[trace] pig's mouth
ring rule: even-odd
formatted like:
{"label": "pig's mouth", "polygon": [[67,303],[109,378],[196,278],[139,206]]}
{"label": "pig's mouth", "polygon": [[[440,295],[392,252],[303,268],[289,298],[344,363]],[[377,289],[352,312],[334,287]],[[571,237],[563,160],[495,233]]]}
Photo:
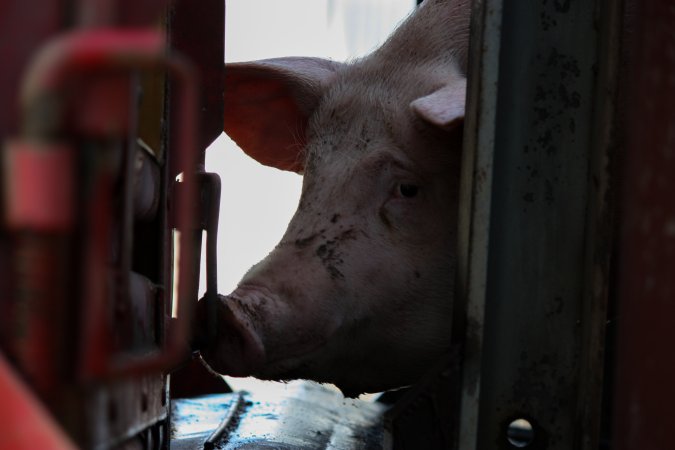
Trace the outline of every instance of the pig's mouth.
{"label": "pig's mouth", "polygon": [[[286,301],[268,289],[260,286],[247,284],[240,286],[228,297],[220,297],[221,305],[218,319],[221,324],[219,335],[201,354],[213,370],[222,374],[239,377],[252,376],[262,379],[284,381],[296,379],[311,379],[319,382],[335,384],[346,396],[356,396],[363,392],[375,392],[383,390],[382,382],[369,371],[368,362],[359,351],[357,356],[350,347],[344,345],[345,337],[352,329],[334,314],[328,322],[317,323],[316,316],[299,324],[298,311]],[[297,327],[283,327],[284,323],[295,323]]]}
{"label": "pig's mouth", "polygon": [[296,359],[281,361],[275,366],[270,365],[266,368],[265,373],[254,375],[260,379],[286,382],[299,379],[307,379],[322,383],[329,383],[337,387],[347,398],[355,398],[364,393],[382,392],[389,389],[402,387],[406,384],[396,383],[384,384],[377,378],[363,377],[351,374],[349,370],[340,370],[336,368],[327,375],[321,368],[321,364],[315,360],[311,354],[306,354]]}
{"label": "pig's mouth", "polygon": [[265,349],[253,324],[246,315],[236,308],[232,308],[228,297],[219,296],[217,308],[217,336],[209,336],[200,349],[202,357],[215,372],[235,376],[248,376],[265,363]]}
{"label": "pig's mouth", "polygon": [[337,320],[323,326],[299,326],[293,331],[278,325],[285,323],[298,321],[297,312],[283,300],[266,288],[258,285],[242,284],[233,293],[222,299],[224,308],[229,314],[223,328],[223,334],[217,339],[221,344],[217,354],[213,354],[215,365],[206,360],[215,370],[220,371],[218,367],[225,369],[222,373],[235,376],[253,376],[265,379],[284,379],[299,378],[294,373],[305,373],[307,368],[327,344],[339,324]]}
{"label": "pig's mouth", "polygon": [[316,356],[321,354],[322,350],[325,347],[326,341],[325,339],[321,342],[314,342],[306,347],[297,350],[266,361],[264,367],[253,375],[262,379],[286,381],[301,378],[309,378],[312,371],[316,363]]}

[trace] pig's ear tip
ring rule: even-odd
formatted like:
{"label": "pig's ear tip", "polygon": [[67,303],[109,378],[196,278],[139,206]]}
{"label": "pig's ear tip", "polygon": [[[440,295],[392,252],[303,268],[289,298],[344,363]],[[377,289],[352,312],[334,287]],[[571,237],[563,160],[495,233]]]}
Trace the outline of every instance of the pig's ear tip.
{"label": "pig's ear tip", "polygon": [[460,79],[449,83],[438,89],[430,94],[423,96],[412,101],[409,106],[414,114],[425,121],[437,127],[447,131],[452,131],[464,122],[465,110],[466,80]]}
{"label": "pig's ear tip", "polygon": [[451,131],[464,123],[464,105],[454,105],[451,103],[439,103],[438,99],[434,99],[427,97],[423,97],[410,102],[410,108],[416,116],[428,123],[446,131]]}

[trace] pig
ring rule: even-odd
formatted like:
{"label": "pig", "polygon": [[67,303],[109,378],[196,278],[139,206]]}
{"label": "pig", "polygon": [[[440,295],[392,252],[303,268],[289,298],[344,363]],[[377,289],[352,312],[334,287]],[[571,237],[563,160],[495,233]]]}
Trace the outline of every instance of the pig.
{"label": "pig", "polygon": [[449,351],[456,251],[459,177],[466,83],[470,6],[468,0],[427,0],[378,48],[368,56],[346,64],[318,58],[290,57],[226,65],[224,130],[246,153],[264,165],[304,174],[299,205],[279,243],[264,260],[252,267],[229,296],[219,296],[210,313],[218,331],[204,339],[200,355],[212,370],[221,374],[276,380],[306,379],[335,384],[348,397],[413,384],[433,363]]}

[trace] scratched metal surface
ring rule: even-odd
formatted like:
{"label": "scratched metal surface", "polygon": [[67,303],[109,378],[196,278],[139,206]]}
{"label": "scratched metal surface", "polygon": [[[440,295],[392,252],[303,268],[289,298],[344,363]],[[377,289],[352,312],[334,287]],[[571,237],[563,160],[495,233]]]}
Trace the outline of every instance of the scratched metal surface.
{"label": "scratched metal surface", "polygon": [[[484,0],[476,3],[483,41],[473,50],[478,63],[469,84],[470,94],[465,135],[472,144],[465,147],[473,178],[470,185],[471,217],[462,224],[469,247],[463,255],[465,269],[459,274],[466,298],[466,358],[463,376],[463,400],[461,406],[460,449],[597,449],[598,409],[601,387],[608,257],[606,245],[610,232],[607,219],[607,130],[612,130],[611,75],[607,53],[615,48],[604,43],[614,27],[612,10],[617,2],[611,0],[522,2],[513,0]],[[509,425],[517,419],[525,419],[533,426],[533,435],[509,441]]]}
{"label": "scratched metal surface", "polygon": [[[215,442],[215,448],[225,450],[238,450],[263,448],[285,450],[313,450],[326,449],[337,450],[382,449],[384,405],[352,399],[345,399],[341,394],[317,384],[308,382],[299,384],[284,395],[264,399],[245,392],[239,406],[221,439]],[[171,449],[176,450],[201,449],[209,436],[236,405],[237,394],[221,394],[174,401],[172,406]]]}

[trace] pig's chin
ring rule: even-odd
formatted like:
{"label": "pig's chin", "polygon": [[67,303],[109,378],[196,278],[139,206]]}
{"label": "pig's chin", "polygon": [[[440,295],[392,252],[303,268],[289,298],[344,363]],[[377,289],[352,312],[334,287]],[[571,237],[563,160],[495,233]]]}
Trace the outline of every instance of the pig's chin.
{"label": "pig's chin", "polygon": [[201,349],[201,357],[213,371],[219,374],[225,374],[233,376],[247,376],[259,369],[264,363],[266,357],[264,347],[255,329],[248,319],[237,311],[229,306],[227,297],[219,296],[217,308],[217,319],[219,326],[218,336]]}
{"label": "pig's chin", "polygon": [[301,379],[334,385],[342,392],[345,397],[354,398],[362,394],[380,392],[403,387],[415,383],[416,377],[406,377],[402,378],[383,375],[379,370],[374,370],[378,374],[370,373],[364,375],[363,371],[355,370],[357,366],[364,370],[364,365],[357,363],[352,364],[343,362],[331,364],[331,361],[321,361],[320,351],[266,365],[265,369],[253,375],[260,379],[284,382]]}
{"label": "pig's chin", "polygon": [[362,380],[352,379],[348,377],[316,376],[307,373],[301,368],[297,370],[292,370],[282,374],[266,376],[262,375],[257,378],[268,380],[279,381],[284,382],[301,379],[315,381],[321,383],[331,384],[337,387],[345,397],[351,398],[355,398],[362,394],[369,393],[375,393],[403,387],[412,384],[413,381],[405,383],[401,382],[390,383],[386,382],[384,383],[380,380],[373,383],[366,380]]}

